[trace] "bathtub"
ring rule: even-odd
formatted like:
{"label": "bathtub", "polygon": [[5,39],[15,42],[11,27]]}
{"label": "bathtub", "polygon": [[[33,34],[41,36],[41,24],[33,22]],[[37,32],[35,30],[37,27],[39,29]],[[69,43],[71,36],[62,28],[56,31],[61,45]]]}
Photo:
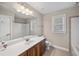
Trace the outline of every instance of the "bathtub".
{"label": "bathtub", "polygon": [[71,44],[71,52],[72,56],[79,56],[79,46],[73,42]]}

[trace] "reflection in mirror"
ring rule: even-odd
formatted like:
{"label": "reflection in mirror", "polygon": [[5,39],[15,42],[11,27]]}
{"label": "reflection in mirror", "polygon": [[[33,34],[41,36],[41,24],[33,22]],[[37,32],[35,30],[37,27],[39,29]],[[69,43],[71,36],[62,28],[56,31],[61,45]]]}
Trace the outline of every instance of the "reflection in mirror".
{"label": "reflection in mirror", "polygon": [[27,19],[17,18],[15,18],[13,22],[12,29],[12,39],[16,39],[17,38],[26,36],[30,34],[29,32],[30,28],[29,30],[30,23]]}
{"label": "reflection in mirror", "polygon": [[11,30],[10,31],[11,20],[10,22],[11,18],[12,17],[4,15],[0,15],[0,41],[7,41],[11,39],[10,37],[11,37],[10,35],[11,33],[10,34]]}
{"label": "reflection in mirror", "polygon": [[1,40],[5,41],[17,39],[21,37],[22,39],[24,36],[37,35],[41,35],[42,33],[42,24],[41,19],[42,21],[42,15],[32,8],[26,3],[22,3],[22,7],[23,5],[24,7],[29,9],[30,11],[31,13],[32,11],[31,15],[24,14],[21,12],[17,12],[16,8],[17,6],[16,7],[17,3],[18,2],[13,3],[15,2],[10,3],[12,2],[8,3],[10,2],[6,3],[8,2],[3,2],[5,3],[0,3],[0,42]]}

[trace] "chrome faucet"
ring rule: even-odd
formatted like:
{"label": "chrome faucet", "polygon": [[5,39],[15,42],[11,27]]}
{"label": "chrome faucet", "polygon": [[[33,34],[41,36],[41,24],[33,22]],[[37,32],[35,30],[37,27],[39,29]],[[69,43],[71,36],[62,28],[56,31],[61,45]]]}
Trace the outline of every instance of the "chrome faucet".
{"label": "chrome faucet", "polygon": [[28,41],[31,39],[28,38],[24,40]]}
{"label": "chrome faucet", "polygon": [[7,43],[3,41],[0,41],[3,47],[6,48],[7,48]]}

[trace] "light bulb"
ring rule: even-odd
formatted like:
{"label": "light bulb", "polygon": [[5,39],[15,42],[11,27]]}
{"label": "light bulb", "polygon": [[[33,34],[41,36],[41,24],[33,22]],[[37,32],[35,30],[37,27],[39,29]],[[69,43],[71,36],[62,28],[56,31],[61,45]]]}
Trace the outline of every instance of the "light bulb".
{"label": "light bulb", "polygon": [[21,10],[19,9],[17,9],[17,12],[21,12]]}
{"label": "light bulb", "polygon": [[28,12],[31,14],[34,12],[30,11]]}
{"label": "light bulb", "polygon": [[24,13],[27,15],[29,15],[29,13]]}
{"label": "light bulb", "polygon": [[25,9],[26,12],[30,11],[28,10],[30,9]]}

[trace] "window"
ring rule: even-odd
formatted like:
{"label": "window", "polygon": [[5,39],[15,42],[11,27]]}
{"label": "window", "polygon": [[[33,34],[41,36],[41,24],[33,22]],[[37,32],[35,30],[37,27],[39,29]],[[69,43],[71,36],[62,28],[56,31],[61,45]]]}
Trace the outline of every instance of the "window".
{"label": "window", "polygon": [[66,31],[66,18],[65,14],[63,15],[54,16],[52,20],[53,22],[51,23],[53,23],[52,27],[54,32],[57,33],[65,33]]}

